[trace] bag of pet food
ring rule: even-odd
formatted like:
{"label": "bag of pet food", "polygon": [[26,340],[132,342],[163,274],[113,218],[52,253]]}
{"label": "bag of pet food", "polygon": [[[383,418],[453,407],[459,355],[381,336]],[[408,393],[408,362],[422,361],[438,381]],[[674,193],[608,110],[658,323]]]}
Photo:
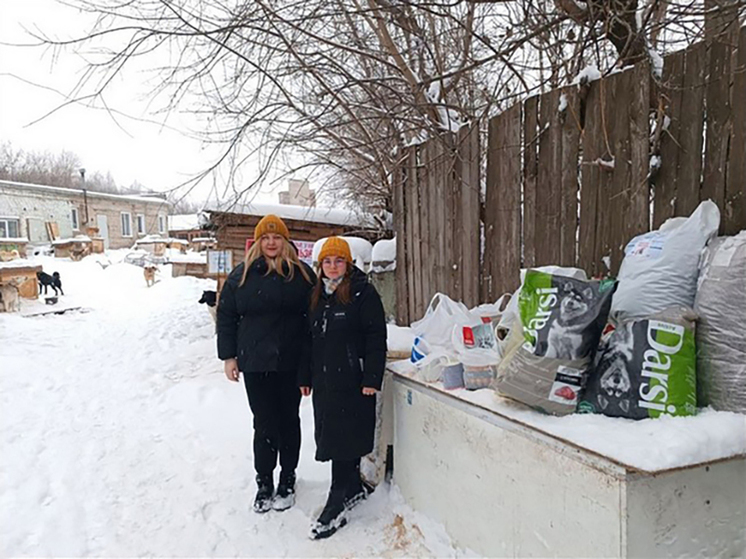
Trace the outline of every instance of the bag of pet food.
{"label": "bag of pet food", "polygon": [[648,318],[625,322],[615,327],[601,343],[595,358],[594,369],[588,380],[579,408],[580,412],[601,413],[608,416],[635,419],[656,418],[663,415],[680,416],[696,414],[696,354],[694,332],[694,321],[696,317],[691,309],[684,307],[674,307]]}
{"label": "bag of pet food", "polygon": [[667,220],[659,229],[633,238],[627,245],[618,276],[619,286],[614,296],[611,314],[620,321],[643,318],[674,306],[693,307],[696,291],[700,256],[709,239],[717,233],[720,221],[720,213],[716,204],[711,201],[703,201],[689,218],[678,217]]}
{"label": "bag of pet food", "polygon": [[612,297],[616,284],[615,280],[587,281],[529,269],[519,295],[519,321],[511,330],[494,385],[499,393],[547,413],[562,415],[575,412],[578,397],[608,316]]}
{"label": "bag of pet food", "polygon": [[698,316],[696,337],[698,358],[697,365],[697,397],[699,406],[711,406],[716,409],[746,414],[746,313],[746,230],[733,237],[721,237],[713,240],[707,247],[700,275],[694,310]]}
{"label": "bag of pet food", "polygon": [[[520,320],[518,307],[519,295],[525,279],[527,269],[521,269],[520,274],[521,287],[518,288],[513,295],[508,298],[505,307],[496,326],[496,334],[498,346],[498,351],[502,357],[507,351],[507,339],[513,325]],[[533,268],[538,271],[548,273],[557,276],[561,276],[570,277],[581,280],[587,280],[586,272],[582,269],[556,266],[544,266]]]}

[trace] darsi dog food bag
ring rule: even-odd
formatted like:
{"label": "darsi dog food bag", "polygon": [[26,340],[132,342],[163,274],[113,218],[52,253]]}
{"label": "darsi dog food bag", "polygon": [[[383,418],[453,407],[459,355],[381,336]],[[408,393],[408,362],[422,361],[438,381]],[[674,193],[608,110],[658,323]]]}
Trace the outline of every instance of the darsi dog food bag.
{"label": "darsi dog food bag", "polygon": [[616,286],[616,280],[586,281],[534,270],[528,270],[519,297],[518,306],[520,319],[509,335],[494,385],[498,393],[545,412],[558,415],[574,413],[579,395],[609,313],[612,295]]}
{"label": "darsi dog food bag", "polygon": [[656,418],[663,415],[680,416],[696,414],[696,357],[694,323],[696,315],[687,307],[674,307],[648,318],[624,322],[604,336],[597,352],[593,371],[589,378],[579,408],[579,412],[593,412],[615,417],[635,419]]}

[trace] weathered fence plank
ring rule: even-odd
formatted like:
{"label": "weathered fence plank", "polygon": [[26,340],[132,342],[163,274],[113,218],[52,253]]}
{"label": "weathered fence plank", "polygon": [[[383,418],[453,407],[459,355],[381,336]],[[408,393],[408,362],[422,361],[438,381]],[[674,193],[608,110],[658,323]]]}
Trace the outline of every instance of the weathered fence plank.
{"label": "weathered fence plank", "polygon": [[524,103],[524,121],[523,142],[524,146],[523,189],[523,208],[522,231],[523,238],[522,255],[523,267],[528,268],[536,266],[536,253],[535,249],[536,237],[536,223],[535,219],[537,178],[538,172],[538,96],[534,96],[527,99]]}
{"label": "weathered fence plank", "polygon": [[681,113],[684,94],[685,65],[686,51],[679,51],[665,57],[664,62],[662,81],[662,87],[665,119],[660,123],[661,145],[660,150],[661,166],[655,179],[654,188],[653,228],[657,229],[665,220],[675,215],[679,162],[682,152],[678,142],[681,132]]}
{"label": "weathered fence plank", "polygon": [[722,209],[725,198],[725,172],[727,167],[728,145],[730,140],[731,122],[730,89],[732,48],[725,42],[727,36],[709,43],[707,60],[706,85],[705,99],[707,115],[706,124],[706,139],[703,178],[700,195],[701,199],[711,199]]}
{"label": "weathered fence plank", "polygon": [[561,127],[559,115],[560,90],[554,90],[540,96],[538,175],[537,181],[535,221],[537,238],[535,242],[536,265],[556,264],[560,257],[560,212],[561,190]]}
{"label": "weathered fence plank", "polygon": [[[680,121],[679,135],[676,139],[680,150],[676,178],[677,189],[675,207],[675,215],[688,215],[699,205],[702,164],[704,119],[705,67],[705,43],[699,43],[685,51],[685,72],[681,110],[677,117]],[[667,165],[665,159],[661,165]]]}
{"label": "weathered fence plank", "polygon": [[485,210],[485,225],[484,275],[486,280],[483,295],[483,301],[495,301],[502,293],[515,290],[519,286],[521,214],[521,104],[519,103],[489,121],[489,130],[487,170],[487,184]]}
{"label": "weathered fence plank", "polygon": [[397,324],[406,325],[410,324],[408,300],[408,283],[412,279],[408,274],[408,244],[411,238],[406,235],[406,223],[409,213],[404,201],[404,190],[407,184],[408,161],[410,154],[405,152],[402,157],[400,165],[396,168],[393,183],[393,218],[396,235],[396,253],[397,263],[395,273],[396,311]]}
{"label": "weathered fence plank", "polygon": [[[623,249],[627,242],[635,236],[650,230],[650,185],[649,181],[650,171],[649,139],[651,134],[650,127],[649,110],[651,79],[651,72],[648,63],[642,63],[635,66],[630,73],[630,89],[631,93],[630,108],[630,157],[631,161],[630,170],[630,189],[626,214],[621,232],[620,243],[620,257],[623,257]],[[618,267],[613,267],[614,276],[618,271]]]}
{"label": "weathered fence plank", "polygon": [[410,252],[410,258],[413,262],[413,274],[411,278],[413,285],[413,298],[410,304],[413,310],[412,318],[421,316],[424,305],[423,298],[423,280],[421,262],[421,246],[423,237],[421,225],[422,221],[420,192],[422,168],[419,162],[418,146],[410,151],[409,171],[411,194],[410,198],[412,205],[409,211],[412,222],[412,236],[408,244]]}
{"label": "weathered fence plank", "polygon": [[414,192],[417,187],[416,146],[409,150],[408,164],[406,176],[407,180],[404,186],[404,203],[407,213],[405,221],[405,228],[407,240],[406,246],[407,250],[406,268],[407,278],[407,293],[406,304],[408,308],[407,313],[411,322],[416,316],[416,309],[414,305],[415,289],[415,271],[417,263],[413,257],[413,253],[412,248],[415,241],[417,232],[414,227],[417,214],[417,208],[414,204]]}
{"label": "weathered fence plank", "polygon": [[735,66],[733,70],[733,84],[731,93],[732,123],[730,150],[723,216],[722,232],[727,235],[733,235],[746,227],[746,26],[740,29],[738,48]]}
{"label": "weathered fence plank", "polygon": [[470,307],[479,303],[480,259],[481,236],[480,231],[481,226],[480,211],[481,204],[480,193],[480,154],[479,131],[478,126],[474,126],[470,129],[464,129],[459,133],[460,143],[464,147],[462,181],[460,185],[461,198],[464,209],[463,219],[464,227],[463,243],[462,248],[464,263],[462,270],[464,302]]}
{"label": "weathered fence plank", "polygon": [[577,87],[568,87],[561,90],[560,103],[563,108],[560,114],[561,138],[561,161],[560,170],[561,174],[560,185],[561,189],[560,212],[559,264],[563,266],[576,266],[577,254],[578,204],[579,184],[579,142],[582,129],[580,115],[580,97]]}
{"label": "weathered fence plank", "polygon": [[589,87],[586,99],[585,129],[583,136],[581,171],[581,195],[578,265],[591,275],[596,274],[596,247],[598,203],[601,173],[604,173],[596,163],[606,152],[603,136],[603,123],[601,98],[602,89],[597,82]]}

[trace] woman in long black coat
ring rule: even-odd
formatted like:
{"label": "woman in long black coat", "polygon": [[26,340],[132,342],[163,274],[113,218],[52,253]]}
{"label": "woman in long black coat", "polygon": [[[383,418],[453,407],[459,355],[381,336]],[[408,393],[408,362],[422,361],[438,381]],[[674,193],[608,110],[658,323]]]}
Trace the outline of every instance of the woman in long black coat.
{"label": "woman in long black coat", "polygon": [[[224,363],[225,375],[232,381],[238,381],[241,371],[254,419],[254,463],[256,472],[257,492],[253,507],[256,512],[287,509],[294,504],[295,472],[299,458],[301,435],[299,413],[300,395],[297,383],[301,351],[310,336],[308,325],[308,299],[316,278],[312,270],[298,259],[295,249],[289,242],[287,226],[277,217],[270,215],[263,218],[254,229],[255,242],[247,252],[245,260],[229,276],[221,292],[217,312],[218,356]],[[281,471],[275,495],[273,474],[279,456]]]}
{"label": "woman in long black coat", "polygon": [[374,443],[376,394],[381,389],[386,355],[386,327],[383,307],[380,297],[363,272],[353,265],[349,246],[342,238],[332,237],[325,242],[319,254],[320,278],[312,294],[310,315],[312,339],[309,358],[302,366],[299,381],[303,395],[313,394],[315,427],[316,457],[318,461],[332,461],[332,482],[326,506],[312,528],[312,537],[317,539],[329,536],[346,523],[344,512],[366,496],[360,477],[360,458],[372,451]]}

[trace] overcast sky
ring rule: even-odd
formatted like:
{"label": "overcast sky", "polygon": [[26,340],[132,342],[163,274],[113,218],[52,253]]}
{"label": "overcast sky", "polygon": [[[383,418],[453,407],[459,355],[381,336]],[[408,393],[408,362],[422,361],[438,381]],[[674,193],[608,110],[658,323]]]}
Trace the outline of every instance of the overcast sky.
{"label": "overcast sky", "polygon": [[[209,165],[216,153],[204,150],[199,141],[156,123],[143,123],[138,118],[158,119],[148,113],[140,76],[132,72],[125,80],[118,80],[107,99],[109,105],[127,112],[133,118],[117,115],[116,120],[106,112],[77,105],[68,106],[34,123],[65,100],[60,94],[40,86],[51,88],[64,93],[70,90],[83,66],[82,61],[74,55],[62,55],[55,59],[50,52],[40,48],[20,48],[0,44],[0,141],[10,141],[16,149],[60,151],[64,149],[76,153],[89,174],[110,171],[118,185],[126,187],[136,181],[151,189],[161,191],[175,186]],[[57,38],[70,38],[84,32],[90,23],[87,15],[51,0],[0,0],[0,43],[30,43],[34,40],[23,30],[39,28]],[[285,189],[285,183],[262,190],[255,200],[266,202],[277,202],[277,191]],[[201,202],[213,188],[211,180],[203,183],[195,192],[194,201]],[[174,128],[187,130],[189,122],[170,120]]]}

